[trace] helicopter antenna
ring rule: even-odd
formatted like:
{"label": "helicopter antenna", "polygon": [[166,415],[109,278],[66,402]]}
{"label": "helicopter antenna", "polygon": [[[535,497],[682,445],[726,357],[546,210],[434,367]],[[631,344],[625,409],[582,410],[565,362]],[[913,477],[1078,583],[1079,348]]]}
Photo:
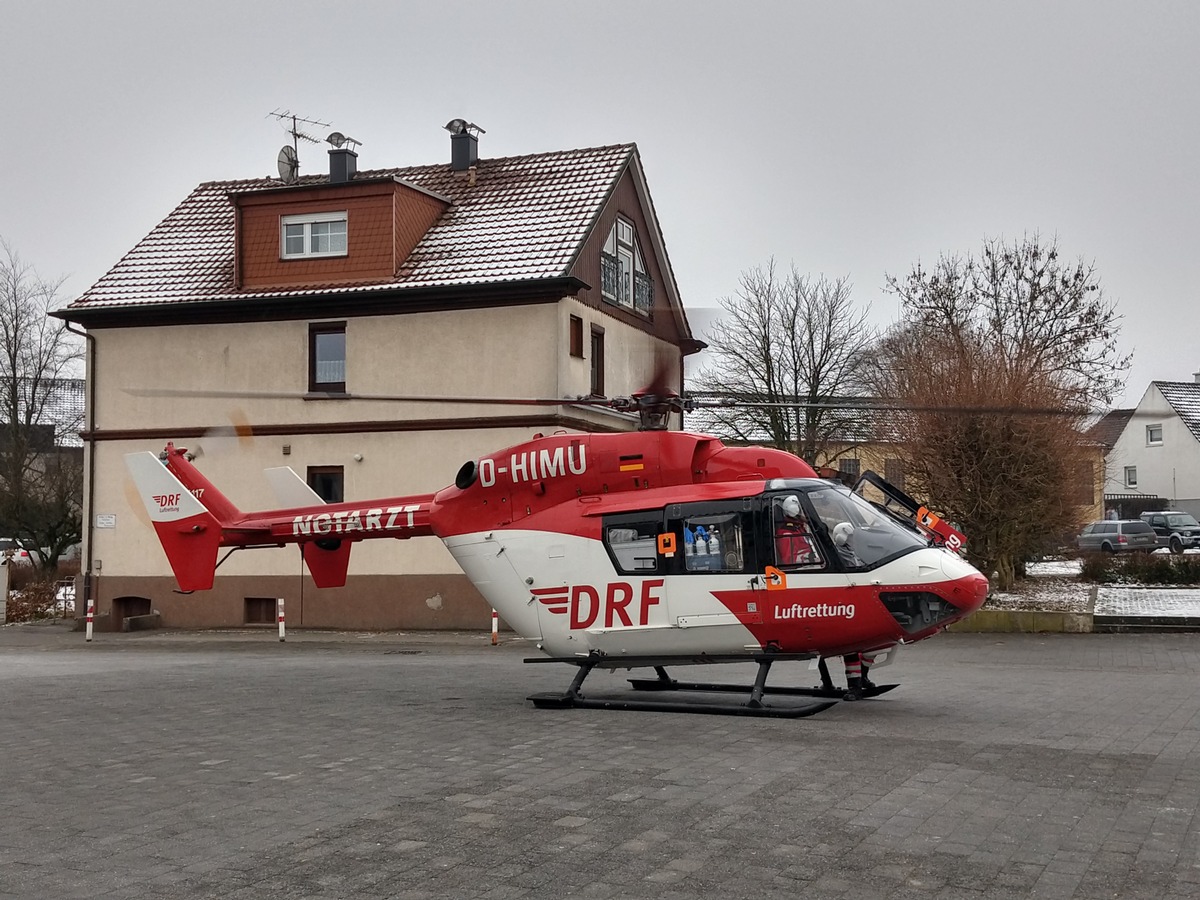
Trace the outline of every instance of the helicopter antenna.
{"label": "helicopter antenna", "polygon": [[290,122],[288,132],[292,137],[292,142],[289,154],[287,146],[281,151],[279,160],[281,177],[286,182],[290,183],[294,182],[299,168],[298,145],[299,139],[316,144],[320,143],[319,139],[301,130],[300,124],[310,125],[320,128],[328,128],[330,124],[319,120],[302,117],[289,110],[278,108],[267,115],[276,118],[286,126]]}

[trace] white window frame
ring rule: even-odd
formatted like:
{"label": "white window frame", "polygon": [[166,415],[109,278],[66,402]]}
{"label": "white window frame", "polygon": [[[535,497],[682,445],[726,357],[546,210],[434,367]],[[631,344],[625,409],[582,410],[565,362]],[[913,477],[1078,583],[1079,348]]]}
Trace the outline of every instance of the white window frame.
{"label": "white window frame", "polygon": [[1137,466],[1124,466],[1124,478],[1126,487],[1137,487]]}
{"label": "white window frame", "polygon": [[1147,446],[1161,446],[1163,443],[1163,426],[1159,424],[1146,425],[1146,436]]}
{"label": "white window frame", "polygon": [[[280,254],[282,259],[304,259],[334,257],[343,257],[348,255],[348,211],[341,210],[298,215],[282,216],[280,220]],[[344,245],[339,249],[324,251],[312,251],[312,225],[322,223],[341,223],[344,227],[343,241]],[[304,249],[299,252],[289,252],[287,248],[287,236],[288,226],[302,226]]]}
{"label": "white window frame", "polygon": [[618,216],[609,232],[604,245],[604,251],[618,260],[619,274],[617,295],[602,291],[603,297],[627,309],[634,309],[635,274],[647,275],[634,224],[623,216]]}

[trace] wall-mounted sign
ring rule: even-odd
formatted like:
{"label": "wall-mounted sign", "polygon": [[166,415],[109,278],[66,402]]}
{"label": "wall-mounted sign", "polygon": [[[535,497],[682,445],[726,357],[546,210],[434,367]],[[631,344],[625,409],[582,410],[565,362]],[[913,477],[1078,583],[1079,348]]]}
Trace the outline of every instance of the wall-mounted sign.
{"label": "wall-mounted sign", "polygon": [[95,528],[116,528],[116,514],[97,514],[95,517]]}

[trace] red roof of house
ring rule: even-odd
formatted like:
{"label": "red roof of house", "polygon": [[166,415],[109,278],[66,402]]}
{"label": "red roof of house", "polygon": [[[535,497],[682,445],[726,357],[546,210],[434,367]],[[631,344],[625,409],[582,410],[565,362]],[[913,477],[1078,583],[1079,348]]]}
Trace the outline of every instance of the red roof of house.
{"label": "red roof of house", "polygon": [[231,194],[308,185],[328,185],[327,175],[309,175],[289,187],[272,178],[202,183],[98,282],[63,310],[89,310],[144,305],[421,288],[557,278],[567,275],[598,214],[632,160],[639,169],[634,143],[593,148],[478,160],[474,178],[445,164],[361,171],[352,180],[393,178],[449,200],[449,207],[418,243],[394,280],[265,291],[238,291],[234,284],[235,210]]}

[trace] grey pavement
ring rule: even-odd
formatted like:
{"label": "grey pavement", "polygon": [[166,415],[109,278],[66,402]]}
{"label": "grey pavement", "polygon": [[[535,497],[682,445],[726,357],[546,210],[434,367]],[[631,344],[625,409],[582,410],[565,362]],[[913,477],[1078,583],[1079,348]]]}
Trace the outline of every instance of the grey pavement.
{"label": "grey pavement", "polygon": [[[531,647],[512,638],[495,648],[487,635],[371,635],[290,632],[286,645],[267,632],[102,634],[91,643],[55,625],[0,628],[0,898],[678,898],[711,897],[900,898],[1191,898],[1200,894],[1200,634],[944,635],[906,649],[876,680],[902,682],[886,699],[841,704],[811,719],[789,720],[593,710],[536,710],[526,694],[564,688],[573,669],[521,664]],[[813,673],[800,663],[778,665],[772,682],[812,684]],[[598,693],[621,693],[626,673],[597,673],[587,684]],[[751,668],[706,667],[703,680],[751,678]]]}

